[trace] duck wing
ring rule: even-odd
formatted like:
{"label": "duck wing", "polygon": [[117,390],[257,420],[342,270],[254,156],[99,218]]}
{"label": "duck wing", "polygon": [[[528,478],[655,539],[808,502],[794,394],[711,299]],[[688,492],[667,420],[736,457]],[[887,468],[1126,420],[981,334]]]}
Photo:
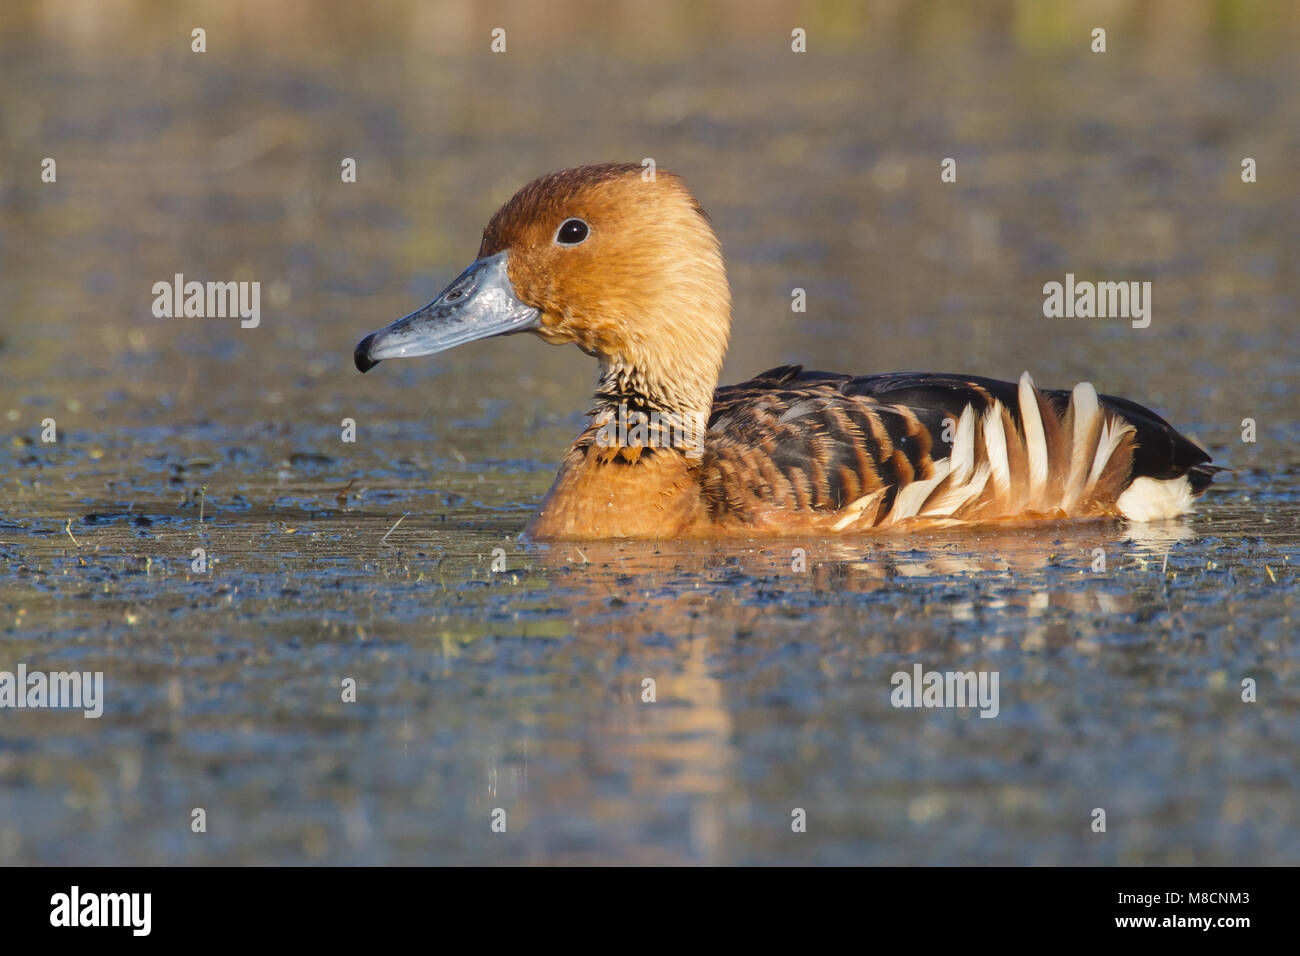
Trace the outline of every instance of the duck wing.
{"label": "duck wing", "polygon": [[736,519],[752,524],[762,513],[796,512],[826,515],[830,531],[885,526],[920,517],[951,522],[1019,517],[1118,514],[1147,519],[1181,513],[1210,482],[1215,471],[1207,455],[1154,412],[1126,399],[1098,394],[1085,382],[1072,390],[1037,390],[1027,374],[1017,383],[957,374],[911,373],[853,376],[783,366],[717,391],[706,438],[701,484],[716,519]]}

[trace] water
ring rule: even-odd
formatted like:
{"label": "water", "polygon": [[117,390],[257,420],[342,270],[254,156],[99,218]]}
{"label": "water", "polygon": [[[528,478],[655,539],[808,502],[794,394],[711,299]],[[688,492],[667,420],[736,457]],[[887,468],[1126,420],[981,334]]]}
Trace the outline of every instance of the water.
{"label": "water", "polygon": [[[790,18],[778,8],[623,5],[596,22],[576,6],[476,8],[394,2],[378,14],[339,4],[321,15],[234,2],[196,16],[129,3],[7,6],[0,16],[0,147],[9,159],[0,188],[0,669],[104,671],[106,712],[0,711],[0,863],[1294,863],[1300,861],[1296,601],[1300,536],[1296,316],[1300,202],[1286,159],[1300,147],[1295,16],[1288,5],[1120,3],[1108,17],[1110,52],[1088,53],[1089,13],[1041,3],[902,5],[823,4],[807,8],[808,54],[789,53]],[[359,337],[424,303],[472,258],[486,217],[523,182],[550,168],[647,156],[683,174],[712,216],[727,253],[737,315],[724,382],[791,361],[839,371],[954,370],[1067,386],[1082,379],[1151,405],[1229,466],[1191,519],[1153,528],[1112,523],[787,543],[526,545],[518,537],[581,420],[596,372],[586,357],[520,336],[355,374],[350,351]],[[1042,286],[1065,275],[1153,282],[1153,324],[1042,318]],[[890,676],[915,665],[998,671],[1000,714],[892,708]],[[195,280],[260,280],[263,321],[153,318],[151,286],[180,272]],[[489,54],[489,29],[505,24],[509,52]],[[189,52],[193,26],[208,29],[208,53]],[[341,158],[358,159],[358,182],[340,183]],[[790,313],[792,288],[807,289],[808,313]],[[56,158],[58,183],[39,182],[43,157]],[[945,156],[957,159],[958,183],[938,181]],[[1258,160],[1259,182],[1240,182],[1244,156]],[[807,811],[807,833],[791,833],[793,809]],[[1241,702],[1243,678],[1257,682],[1257,703]],[[1089,829],[1096,807],[1107,810],[1107,833]]]}

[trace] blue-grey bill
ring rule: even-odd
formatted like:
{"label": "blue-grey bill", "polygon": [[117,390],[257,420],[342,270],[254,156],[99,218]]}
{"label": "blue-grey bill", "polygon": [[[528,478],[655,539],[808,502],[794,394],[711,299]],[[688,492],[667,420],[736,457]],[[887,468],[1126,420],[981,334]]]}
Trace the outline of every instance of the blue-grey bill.
{"label": "blue-grey bill", "polygon": [[507,270],[507,251],[476,260],[425,307],[367,336],[355,347],[354,358],[357,369],[364,373],[384,359],[429,355],[480,339],[538,328],[541,312],[516,298]]}

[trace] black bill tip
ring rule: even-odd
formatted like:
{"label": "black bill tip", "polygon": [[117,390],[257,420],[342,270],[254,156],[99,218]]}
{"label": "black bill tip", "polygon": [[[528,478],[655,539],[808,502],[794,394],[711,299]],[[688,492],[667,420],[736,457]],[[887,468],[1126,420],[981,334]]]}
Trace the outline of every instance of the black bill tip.
{"label": "black bill tip", "polygon": [[372,341],[376,335],[372,333],[360,341],[357,345],[354,352],[354,360],[356,367],[361,373],[365,373],[378,364],[378,360],[370,359],[369,354]]}

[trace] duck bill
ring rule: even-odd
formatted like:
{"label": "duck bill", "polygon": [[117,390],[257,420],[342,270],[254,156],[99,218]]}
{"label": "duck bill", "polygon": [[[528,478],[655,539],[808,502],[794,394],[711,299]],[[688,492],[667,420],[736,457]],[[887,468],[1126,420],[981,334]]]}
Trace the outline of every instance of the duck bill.
{"label": "duck bill", "polygon": [[357,369],[364,373],[384,359],[430,355],[479,339],[533,330],[539,327],[540,311],[520,301],[515,294],[507,272],[507,251],[475,261],[428,305],[366,337],[356,346],[354,358]]}

